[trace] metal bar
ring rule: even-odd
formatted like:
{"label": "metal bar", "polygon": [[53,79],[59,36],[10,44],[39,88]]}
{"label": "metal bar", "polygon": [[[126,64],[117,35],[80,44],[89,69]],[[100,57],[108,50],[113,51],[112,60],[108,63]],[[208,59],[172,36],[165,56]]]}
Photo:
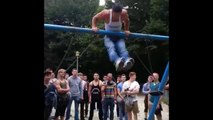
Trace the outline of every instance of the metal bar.
{"label": "metal bar", "polygon": [[[57,25],[51,24],[44,24],[44,28],[47,30],[59,30],[68,32],[72,32],[87,33],[99,34],[106,35],[114,35],[122,37],[125,37],[125,33],[123,32],[115,32],[104,30],[98,30],[96,33],[91,30],[93,29],[87,28],[74,27],[68,26]],[[136,33],[130,33],[128,37],[131,38],[143,38],[148,39],[159,40],[164,41],[169,40],[169,36],[157,35],[148,34]]]}

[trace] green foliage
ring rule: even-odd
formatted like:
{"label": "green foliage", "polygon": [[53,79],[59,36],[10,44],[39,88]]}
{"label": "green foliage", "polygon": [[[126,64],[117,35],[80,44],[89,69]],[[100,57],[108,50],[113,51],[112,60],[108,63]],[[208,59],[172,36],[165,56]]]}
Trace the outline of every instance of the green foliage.
{"label": "green foliage", "polygon": [[[86,27],[90,27],[91,25],[91,19],[92,17],[95,13],[98,8],[99,1],[97,0],[89,0],[85,2],[85,0],[45,0],[45,23],[71,26]],[[78,51],[77,50],[81,52],[92,40],[93,36],[92,35],[82,34],[69,33],[60,31],[45,31],[44,37],[45,43],[44,41],[45,53],[44,55],[45,59],[45,64],[44,68],[51,67],[54,69],[56,69],[65,54],[67,54],[62,65],[59,67],[62,67],[66,69],[75,58],[75,51]],[[71,48],[68,48],[68,46],[71,41]]]}
{"label": "green foliage", "polygon": [[155,20],[156,19],[151,19],[149,23],[145,26],[143,30],[145,32],[143,33],[155,34],[164,35],[168,35],[168,27],[164,22],[159,19]]}
{"label": "green foliage", "polygon": [[91,18],[94,14],[94,13],[97,9],[99,2],[99,0],[86,0],[88,1],[82,0],[45,0],[45,21],[46,19],[45,23],[50,23],[67,25],[80,26],[84,27],[90,25],[89,23],[91,23]]}
{"label": "green foliage", "polygon": [[168,9],[169,5],[169,1],[167,0],[151,0],[150,9],[151,7],[150,12],[150,20],[144,28],[143,31],[147,33],[154,34],[168,35],[169,31],[169,13]]}

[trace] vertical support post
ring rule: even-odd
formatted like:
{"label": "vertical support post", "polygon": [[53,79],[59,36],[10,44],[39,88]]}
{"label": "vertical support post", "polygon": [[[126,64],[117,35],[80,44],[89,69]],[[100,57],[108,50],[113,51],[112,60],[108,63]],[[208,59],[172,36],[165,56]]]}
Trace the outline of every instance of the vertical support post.
{"label": "vertical support post", "polygon": [[78,55],[77,57],[77,72],[78,70]]}
{"label": "vertical support post", "polygon": [[[164,73],[161,81],[159,86],[158,91],[162,91],[163,92],[165,86],[167,81],[169,66],[169,62],[168,62]],[[154,102],[150,111],[149,115],[148,120],[153,120],[154,114],[158,103],[160,98],[160,96],[154,96]]]}
{"label": "vertical support post", "polygon": [[76,51],[77,63],[76,68],[78,72],[78,63],[79,65],[78,60],[80,52],[78,51]]}

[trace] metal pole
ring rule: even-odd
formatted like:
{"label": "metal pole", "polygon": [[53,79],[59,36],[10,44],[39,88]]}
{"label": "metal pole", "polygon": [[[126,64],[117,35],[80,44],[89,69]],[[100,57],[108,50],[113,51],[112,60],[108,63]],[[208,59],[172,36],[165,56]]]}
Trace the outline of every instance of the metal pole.
{"label": "metal pole", "polygon": [[76,68],[78,72],[78,60],[80,52],[78,51],[76,51],[76,53],[77,61],[76,59],[77,64]]}
{"label": "metal pole", "polygon": [[78,70],[78,55],[77,57],[77,72]]}
{"label": "metal pole", "polygon": [[[125,37],[125,33],[123,32],[115,32],[104,30],[99,30],[95,33],[91,30],[93,29],[87,28],[74,27],[68,26],[57,25],[51,24],[44,24],[44,28],[47,30],[59,30],[68,32],[72,32],[87,33],[97,34],[108,35],[114,35],[122,37]],[[161,40],[165,41],[169,40],[169,36],[157,35],[148,34],[136,33],[130,33],[128,37],[131,38],[143,38],[148,39]]]}
{"label": "metal pole", "polygon": [[[169,66],[169,62],[168,62],[164,73],[161,81],[159,86],[158,91],[162,91],[163,92],[165,86],[167,81]],[[150,111],[149,115],[148,120],[152,120],[153,119],[156,108],[159,101],[160,96],[154,96],[154,102]]]}

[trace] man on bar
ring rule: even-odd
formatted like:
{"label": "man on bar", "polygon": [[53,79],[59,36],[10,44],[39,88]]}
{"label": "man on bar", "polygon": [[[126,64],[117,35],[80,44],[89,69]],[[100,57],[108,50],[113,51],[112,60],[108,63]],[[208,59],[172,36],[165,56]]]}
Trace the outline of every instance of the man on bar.
{"label": "man on bar", "polygon": [[[94,32],[98,32],[97,23],[102,20],[105,22],[105,30],[110,31],[116,32],[120,32],[122,27],[122,23],[124,23],[124,30],[126,37],[130,34],[129,27],[129,19],[127,11],[119,4],[118,5],[117,3],[112,6],[112,9],[105,9],[100,12],[93,17],[92,22],[92,29]],[[129,54],[126,48],[124,38],[118,37],[120,36],[106,35],[104,38],[104,42],[105,46],[107,49],[110,61],[114,63],[117,72],[125,70],[127,71],[132,68],[132,67],[134,64],[134,59],[130,57],[129,58]]]}

